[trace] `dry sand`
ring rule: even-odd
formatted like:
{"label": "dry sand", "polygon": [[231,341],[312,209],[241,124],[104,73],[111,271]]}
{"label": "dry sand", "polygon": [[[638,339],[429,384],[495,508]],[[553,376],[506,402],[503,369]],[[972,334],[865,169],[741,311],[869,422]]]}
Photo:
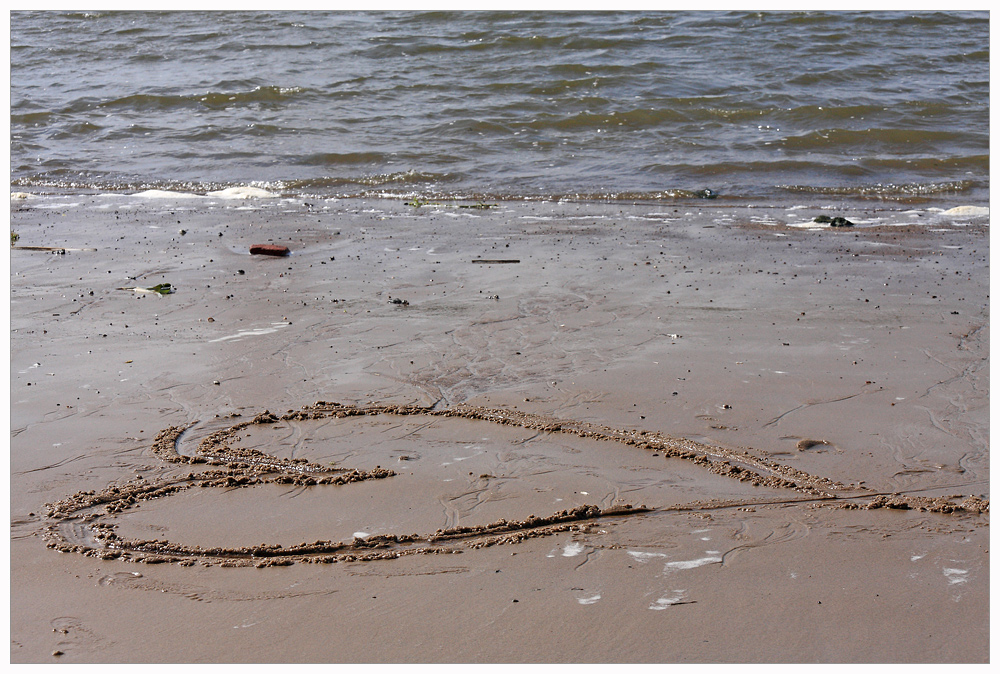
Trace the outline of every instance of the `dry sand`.
{"label": "dry sand", "polygon": [[[100,197],[15,199],[10,217],[20,245],[66,249],[11,251],[11,661],[16,662],[984,662],[988,660],[989,376],[988,217],[931,210],[851,212],[716,205],[501,204],[489,209],[405,205],[400,201],[241,202]],[[819,213],[847,215],[855,228],[804,228]],[[251,244],[286,244],[290,257],[249,256]],[[170,296],[119,289],[171,283]]]}

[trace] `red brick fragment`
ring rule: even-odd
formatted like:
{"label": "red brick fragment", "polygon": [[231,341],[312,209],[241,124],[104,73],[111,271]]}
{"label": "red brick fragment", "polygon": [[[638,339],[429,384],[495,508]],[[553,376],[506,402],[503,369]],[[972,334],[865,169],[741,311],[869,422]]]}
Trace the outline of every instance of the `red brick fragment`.
{"label": "red brick fragment", "polygon": [[269,244],[258,244],[250,246],[250,254],[255,255],[285,256],[289,255],[289,249],[284,246]]}

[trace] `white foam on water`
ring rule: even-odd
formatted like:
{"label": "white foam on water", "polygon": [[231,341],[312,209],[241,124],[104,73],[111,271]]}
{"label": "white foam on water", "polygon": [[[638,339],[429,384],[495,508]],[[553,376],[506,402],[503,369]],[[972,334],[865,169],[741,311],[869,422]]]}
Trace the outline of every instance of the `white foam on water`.
{"label": "white foam on water", "polygon": [[569,543],[563,548],[562,555],[564,557],[573,557],[583,553],[586,547],[582,544],[574,541]]}
{"label": "white foam on water", "polygon": [[208,196],[226,199],[240,199],[263,198],[277,198],[279,195],[260,188],[248,186],[239,186],[217,191],[208,192]]}
{"label": "white foam on water", "polygon": [[988,207],[965,205],[943,211],[942,215],[967,217],[974,216],[989,216],[990,209]]}
{"label": "white foam on water", "polygon": [[588,605],[596,603],[597,601],[601,599],[601,594],[597,594],[589,597],[582,597],[577,599],[578,603],[582,605]]}
{"label": "white foam on water", "polygon": [[33,206],[33,208],[40,209],[64,209],[75,208],[81,206],[83,202],[71,202],[69,203],[43,203]]}
{"label": "white foam on water", "polygon": [[202,196],[194,193],[151,189],[130,195],[130,196],[151,199],[177,199],[202,198]]}
{"label": "white foam on water", "polygon": [[663,553],[655,553],[635,551],[629,550],[628,554],[641,563],[646,563],[653,559],[666,557],[667,555]]}
{"label": "white foam on water", "polygon": [[910,559],[911,562],[915,562],[919,560],[924,558],[927,554],[922,554],[918,555],[912,555]]}

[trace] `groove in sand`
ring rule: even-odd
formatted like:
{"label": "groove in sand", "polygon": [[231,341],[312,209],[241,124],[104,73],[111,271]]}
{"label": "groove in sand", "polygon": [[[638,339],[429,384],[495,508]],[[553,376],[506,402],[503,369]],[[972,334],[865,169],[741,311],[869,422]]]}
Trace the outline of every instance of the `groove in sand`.
{"label": "groove in sand", "polygon": [[[46,506],[51,523],[44,529],[48,547],[63,552],[77,552],[88,556],[151,564],[168,562],[226,566],[285,566],[295,563],[332,563],[391,559],[416,554],[449,554],[569,531],[588,531],[589,522],[602,518],[631,516],[658,511],[680,511],[738,507],[774,503],[819,502],[846,509],[914,509],[942,513],[966,512],[979,514],[988,511],[989,501],[974,497],[931,497],[879,493],[800,471],[745,450],[734,450],[646,431],[614,428],[577,421],[562,420],[511,410],[462,405],[444,409],[411,405],[373,404],[357,406],[322,401],[278,417],[267,410],[248,421],[241,421],[203,437],[193,456],[178,453],[179,438],[192,426],[172,426],[158,432],[150,451],[168,463],[212,466],[206,470],[152,481],[138,478],[97,491],[83,491]],[[627,505],[604,509],[588,504],[547,516],[511,521],[501,519],[487,525],[440,529],[431,534],[386,534],[340,542],[321,540],[284,547],[275,543],[233,548],[186,546],[158,540],[123,539],[115,531],[116,525],[102,519],[152,499],[163,498],[194,487],[238,488],[271,483],[312,487],[322,485],[344,486],[356,482],[394,477],[396,472],[379,467],[364,471],[326,466],[301,459],[282,459],[257,450],[231,447],[238,432],[250,426],[289,421],[376,415],[457,417],[614,442],[689,461],[719,475],[761,486],[798,492],[803,497],[783,500],[712,500],[659,508]]]}

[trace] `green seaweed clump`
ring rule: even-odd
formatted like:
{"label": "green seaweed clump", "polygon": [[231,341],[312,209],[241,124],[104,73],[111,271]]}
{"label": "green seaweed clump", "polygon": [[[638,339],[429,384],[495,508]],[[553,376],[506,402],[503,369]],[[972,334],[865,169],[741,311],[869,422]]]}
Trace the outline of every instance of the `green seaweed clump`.
{"label": "green seaweed clump", "polygon": [[116,289],[121,290],[126,290],[141,293],[153,293],[161,295],[172,294],[174,291],[170,283],[162,283],[149,287],[121,287]]}

